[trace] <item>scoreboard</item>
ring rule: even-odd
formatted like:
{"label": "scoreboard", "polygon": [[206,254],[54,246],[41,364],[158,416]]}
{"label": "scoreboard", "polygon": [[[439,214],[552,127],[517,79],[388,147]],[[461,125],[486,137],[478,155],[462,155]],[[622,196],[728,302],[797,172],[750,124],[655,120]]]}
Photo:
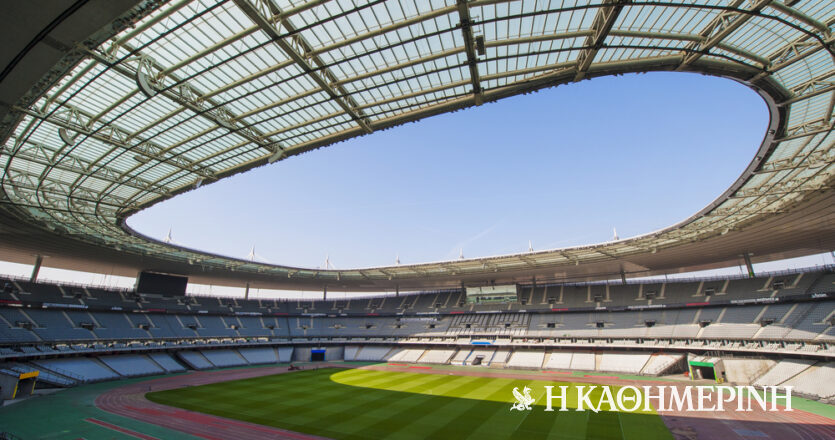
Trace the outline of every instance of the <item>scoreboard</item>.
{"label": "scoreboard", "polygon": [[509,303],[513,303],[518,301],[517,285],[498,285],[471,287],[466,287],[466,297],[467,303],[474,304]]}

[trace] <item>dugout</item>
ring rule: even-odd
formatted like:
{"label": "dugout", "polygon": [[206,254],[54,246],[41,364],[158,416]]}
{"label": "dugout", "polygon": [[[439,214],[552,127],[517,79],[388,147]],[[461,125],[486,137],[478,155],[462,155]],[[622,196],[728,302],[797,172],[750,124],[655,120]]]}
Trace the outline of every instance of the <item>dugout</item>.
{"label": "dugout", "polygon": [[16,398],[26,397],[32,395],[36,384],[39,371],[34,371],[23,373],[5,370],[0,370],[0,401],[5,400],[12,400]]}

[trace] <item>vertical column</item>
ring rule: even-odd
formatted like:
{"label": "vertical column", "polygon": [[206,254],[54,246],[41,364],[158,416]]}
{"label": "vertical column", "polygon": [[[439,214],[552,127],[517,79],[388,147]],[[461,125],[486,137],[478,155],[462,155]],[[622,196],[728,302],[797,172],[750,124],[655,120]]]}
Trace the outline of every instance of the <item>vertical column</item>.
{"label": "vertical column", "polygon": [[30,282],[36,282],[42,263],[43,259],[43,255],[36,255],[36,258],[30,278]]}
{"label": "vertical column", "polygon": [[326,284],[323,288],[323,300],[326,300],[327,298],[327,288]]}
{"label": "vertical column", "polygon": [[247,282],[246,284],[245,291],[245,295],[244,299],[247,300],[249,299],[250,287],[250,282]]}
{"label": "vertical column", "polygon": [[748,251],[747,252],[743,254],[743,256],[748,273],[749,278],[754,278],[755,274],[751,260],[751,255]]}

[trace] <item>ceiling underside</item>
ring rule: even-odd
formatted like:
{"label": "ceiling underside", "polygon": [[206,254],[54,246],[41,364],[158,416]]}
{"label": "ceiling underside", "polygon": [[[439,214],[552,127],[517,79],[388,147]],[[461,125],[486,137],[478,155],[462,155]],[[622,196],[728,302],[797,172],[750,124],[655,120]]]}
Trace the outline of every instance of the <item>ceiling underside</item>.
{"label": "ceiling underside", "polygon": [[[656,274],[729,265],[748,252],[757,261],[829,251],[835,248],[833,113],[835,87],[832,26],[835,21],[835,4],[828,0],[788,1],[701,0],[689,3],[660,1],[434,1],[380,0],[365,2],[248,0],[147,2],[69,2],[52,12],[20,10],[20,17],[35,15],[36,33],[15,32],[0,83],[0,140],[0,259],[30,263],[34,254],[46,255],[48,266],[130,275],[143,268],[191,275],[192,281],[239,285],[249,281],[260,287],[365,290],[446,287],[468,283],[579,280]],[[734,185],[696,215],[661,231],[610,243],[512,255],[423,264],[340,270],[322,270],[262,264],[175,247],[141,236],[123,223],[128,215],[158,202],[228,176],[324,146],[419,119],[557,85],[608,75],[648,71],[698,72],[730,78],[748,85],[763,97],[772,118],[759,151]],[[617,116],[609,109],[601,109],[595,120]],[[42,45],[54,52],[42,57]]]}

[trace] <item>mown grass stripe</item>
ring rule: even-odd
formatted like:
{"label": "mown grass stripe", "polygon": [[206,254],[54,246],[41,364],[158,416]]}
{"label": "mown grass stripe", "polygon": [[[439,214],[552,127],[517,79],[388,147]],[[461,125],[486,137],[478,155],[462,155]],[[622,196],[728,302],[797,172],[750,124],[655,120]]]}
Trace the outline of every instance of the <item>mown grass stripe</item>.
{"label": "mown grass stripe", "polygon": [[596,413],[590,412],[587,424],[587,436],[591,438],[603,440],[621,440],[623,436],[621,430],[619,417],[617,412],[603,411]]}
{"label": "mown grass stripe", "polygon": [[[153,393],[148,396],[156,401],[193,410],[340,440],[388,439],[393,440],[420,440],[426,438],[471,438],[480,440],[507,439],[622,439],[673,439],[658,415],[603,412],[596,414],[588,411],[544,412],[544,396],[533,395],[540,398],[532,411],[510,411],[513,388],[529,386],[540,394],[545,384],[578,386],[561,382],[537,381],[501,378],[361,370],[322,369],[297,372],[274,376]],[[575,398],[569,398],[568,406],[573,406]]]}
{"label": "mown grass stripe", "polygon": [[[469,405],[457,405],[458,411],[448,410],[443,413],[438,422],[445,422],[442,426],[430,433],[429,438],[465,438],[481,427],[489,427],[494,436],[496,431],[501,429],[504,423],[498,423],[497,416],[502,415],[506,412],[510,412],[510,404],[496,402],[495,399],[510,393],[513,387],[524,386],[525,382],[508,380],[501,381],[492,381],[485,383],[481,387],[466,395],[470,399],[478,395],[493,399],[477,400],[465,400]],[[519,419],[523,419],[527,414],[517,413],[513,415]],[[530,438],[542,437],[539,435]]]}
{"label": "mown grass stripe", "polygon": [[375,425],[377,432],[381,430],[395,436],[399,433],[411,431],[425,432],[427,428],[431,429],[439,423],[437,419],[449,411],[454,412],[456,407],[469,406],[479,401],[455,398],[465,394],[474,387],[484,386],[493,379],[481,377],[469,377],[467,381],[459,380],[458,386],[453,388],[443,396],[421,395],[420,403],[408,410],[393,414],[388,418],[381,421]]}
{"label": "mown grass stripe", "polygon": [[[373,407],[363,406],[360,414],[355,414],[354,419],[347,419],[335,425],[333,429],[344,429],[353,433],[358,433],[368,430],[374,430],[381,420],[390,419],[397,419],[397,413],[412,416],[416,415],[415,407],[433,396],[415,393],[419,390],[423,391],[444,385],[453,380],[449,376],[427,375],[417,375],[425,376],[427,380],[401,391],[393,391],[370,389],[363,392],[370,392],[380,396],[381,400],[379,405],[374,405]],[[406,418],[396,421],[401,425],[406,423]]]}

